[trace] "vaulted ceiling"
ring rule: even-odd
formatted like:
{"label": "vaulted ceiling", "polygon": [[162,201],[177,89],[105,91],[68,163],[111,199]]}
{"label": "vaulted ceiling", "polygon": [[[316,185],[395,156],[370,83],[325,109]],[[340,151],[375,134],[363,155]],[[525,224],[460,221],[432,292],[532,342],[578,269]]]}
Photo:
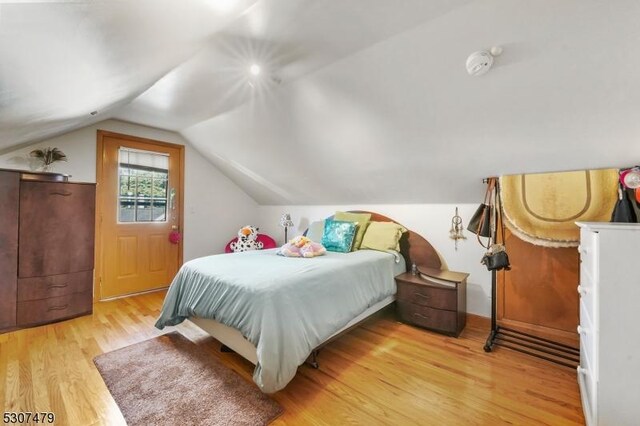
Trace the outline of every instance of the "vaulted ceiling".
{"label": "vaulted ceiling", "polygon": [[[109,117],[180,132],[216,166],[262,204],[397,203],[477,201],[482,175],[617,166],[639,162],[640,62],[640,3],[632,0],[416,0],[81,0],[0,2],[0,150],[56,135]],[[489,73],[480,77],[467,76],[463,63],[470,52],[501,44],[504,50]],[[262,68],[256,78],[247,71],[254,62]]]}
{"label": "vaulted ceiling", "polygon": [[108,118],[116,118],[170,130],[179,130],[229,110],[256,94],[247,83],[247,68],[257,61],[269,77],[268,86],[284,84],[351,53],[442,13],[466,1],[462,0],[445,1],[404,0],[401,5],[389,0],[259,0],[66,0],[28,1],[0,2],[0,148],[44,138]]}

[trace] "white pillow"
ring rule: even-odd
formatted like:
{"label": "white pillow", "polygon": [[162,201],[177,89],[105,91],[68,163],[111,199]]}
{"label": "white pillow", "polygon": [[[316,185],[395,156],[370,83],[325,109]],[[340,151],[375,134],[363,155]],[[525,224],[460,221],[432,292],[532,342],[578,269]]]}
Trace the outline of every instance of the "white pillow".
{"label": "white pillow", "polygon": [[309,226],[306,237],[310,239],[315,242],[321,243],[323,237],[325,221],[324,220],[312,222]]}

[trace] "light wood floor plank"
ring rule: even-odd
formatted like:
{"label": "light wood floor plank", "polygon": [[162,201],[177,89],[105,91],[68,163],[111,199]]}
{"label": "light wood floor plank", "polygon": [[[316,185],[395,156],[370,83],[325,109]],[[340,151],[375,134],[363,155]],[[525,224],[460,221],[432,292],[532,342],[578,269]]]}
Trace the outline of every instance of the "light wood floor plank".
{"label": "light wood floor plank", "polygon": [[[273,395],[286,411],[273,425],[322,425],[345,424],[389,425],[434,424],[440,425],[497,424],[540,425],[584,424],[575,375],[575,371],[501,348],[490,354],[484,353],[482,347],[488,331],[488,321],[473,317],[459,339],[438,335],[397,322],[391,309],[321,350],[319,371],[303,365],[287,388]],[[124,425],[125,421],[93,363],[93,357],[163,334],[153,326],[162,306],[164,291],[96,304],[93,315],[59,323],[0,335],[0,402],[6,411],[51,411],[56,413],[57,425]],[[192,324],[186,322],[175,328],[250,382],[254,366],[236,354],[219,352],[219,343]]]}

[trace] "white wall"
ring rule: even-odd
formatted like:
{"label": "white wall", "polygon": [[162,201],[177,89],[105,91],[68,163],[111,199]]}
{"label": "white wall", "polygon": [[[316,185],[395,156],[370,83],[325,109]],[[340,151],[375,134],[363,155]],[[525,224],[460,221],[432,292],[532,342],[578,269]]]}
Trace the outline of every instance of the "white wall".
{"label": "white wall", "polygon": [[110,131],[178,144],[186,145],[185,154],[184,260],[188,260],[205,255],[222,252],[227,242],[236,235],[238,229],[248,223],[253,223],[257,217],[257,203],[206,160],[182,137],[176,133],[114,120],[107,120],[72,132],[0,155],[0,168],[21,169],[30,170],[28,155],[31,150],[43,147],[59,147],[68,157],[68,162],[57,163],[52,171],[71,174],[71,181],[82,182],[96,182],[96,142],[98,129]]}
{"label": "white wall", "polygon": [[475,235],[465,230],[467,240],[459,241],[457,252],[454,248],[454,242],[449,237],[451,219],[455,212],[455,206],[459,207],[459,214],[463,219],[465,227],[479,204],[438,204],[387,204],[383,205],[335,205],[313,206],[259,206],[259,219],[254,223],[261,228],[259,232],[269,234],[282,244],[284,239],[284,232],[279,223],[280,216],[284,213],[290,213],[296,226],[288,231],[290,237],[300,234],[307,228],[310,222],[324,219],[339,210],[362,210],[380,213],[395,220],[426,238],[442,256],[450,270],[470,273],[468,280],[468,297],[467,306],[468,312],[484,316],[490,316],[491,275],[480,262],[485,250],[477,242]]}

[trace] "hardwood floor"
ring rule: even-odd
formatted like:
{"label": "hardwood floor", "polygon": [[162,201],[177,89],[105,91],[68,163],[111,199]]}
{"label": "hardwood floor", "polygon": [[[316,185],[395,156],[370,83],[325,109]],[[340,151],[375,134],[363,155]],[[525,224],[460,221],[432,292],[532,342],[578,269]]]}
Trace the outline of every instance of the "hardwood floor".
{"label": "hardwood floor", "polygon": [[[284,406],[285,413],[273,423],[277,425],[322,424],[417,424],[428,425],[485,424],[552,425],[584,423],[574,370],[553,365],[503,348],[487,355],[481,350],[488,330],[488,322],[472,316],[459,339],[438,335],[396,322],[391,309],[324,348],[319,355],[320,370],[303,365],[286,389],[272,396]],[[56,413],[56,425],[124,424],[124,419],[93,364],[94,356],[163,334],[153,326],[165,296],[163,292],[95,304],[93,315],[59,323],[0,335],[0,402],[6,411],[50,411]],[[233,353],[219,353],[217,342],[191,324],[185,323],[176,328],[187,337],[208,349],[216,357],[250,381],[254,366]]]}

